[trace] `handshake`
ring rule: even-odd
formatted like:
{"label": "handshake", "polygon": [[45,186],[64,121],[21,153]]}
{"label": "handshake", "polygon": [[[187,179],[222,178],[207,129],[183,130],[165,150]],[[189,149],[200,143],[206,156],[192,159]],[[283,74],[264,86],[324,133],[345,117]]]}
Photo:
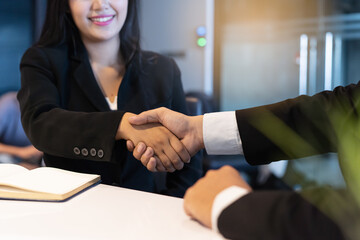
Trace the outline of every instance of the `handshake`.
{"label": "handshake", "polygon": [[133,156],[143,164],[149,171],[156,172],[172,172],[183,169],[184,163],[189,163],[191,157],[204,147],[203,134],[203,116],[186,116],[163,107],[156,109],[147,111],[137,115],[130,113],[125,113],[117,131],[116,139],[123,139],[127,140],[127,147],[129,151],[133,152]]}
{"label": "handshake", "polygon": [[[148,170],[153,172],[162,171],[173,172],[176,170],[180,170],[184,167],[184,163],[189,163],[190,157],[196,154],[200,150],[204,148],[203,129],[203,116],[186,116],[163,107],[156,109],[147,111],[137,115],[130,113],[125,113],[118,129],[116,139],[123,139],[127,140],[127,146],[128,150],[133,152],[134,157],[142,162],[142,163]],[[184,198],[184,209],[186,214],[192,218],[197,220],[207,227],[211,228],[216,226],[217,216],[212,221],[212,208],[215,197],[224,190],[232,186],[240,187],[243,194],[250,193],[252,189],[233,167],[225,166],[217,170],[209,170],[206,175],[186,191]]]}

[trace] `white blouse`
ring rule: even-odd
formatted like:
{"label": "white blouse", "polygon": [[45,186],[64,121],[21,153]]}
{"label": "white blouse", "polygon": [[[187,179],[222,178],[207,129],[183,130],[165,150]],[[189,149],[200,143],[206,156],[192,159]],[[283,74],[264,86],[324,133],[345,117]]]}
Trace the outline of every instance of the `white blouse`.
{"label": "white blouse", "polygon": [[115,111],[118,110],[117,101],[117,96],[115,96],[114,100],[112,103],[108,97],[105,97],[106,100],[111,110]]}

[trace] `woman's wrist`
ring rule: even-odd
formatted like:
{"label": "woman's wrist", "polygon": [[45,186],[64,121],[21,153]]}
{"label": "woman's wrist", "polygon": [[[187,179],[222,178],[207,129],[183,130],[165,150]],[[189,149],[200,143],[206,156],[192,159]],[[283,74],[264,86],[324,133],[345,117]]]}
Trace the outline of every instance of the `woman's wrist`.
{"label": "woman's wrist", "polygon": [[128,133],[131,126],[132,125],[128,122],[128,118],[134,115],[134,114],[127,112],[123,115],[123,116],[118,128],[115,138],[116,138],[116,140],[124,139],[127,140],[129,139],[129,135]]}

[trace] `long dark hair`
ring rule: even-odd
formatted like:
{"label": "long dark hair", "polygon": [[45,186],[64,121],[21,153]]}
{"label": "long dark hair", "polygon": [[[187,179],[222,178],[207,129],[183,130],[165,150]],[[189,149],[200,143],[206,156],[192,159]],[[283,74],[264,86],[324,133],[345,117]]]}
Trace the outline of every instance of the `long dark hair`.
{"label": "long dark hair", "polygon": [[[35,45],[38,46],[57,46],[66,43],[73,44],[81,40],[80,35],[71,15],[68,0],[50,0],[48,2],[46,16],[41,35],[38,41]],[[120,52],[126,65],[128,64],[136,53],[140,51],[140,34],[139,23],[137,13],[137,0],[128,0],[128,13],[123,27],[119,34],[121,43]]]}

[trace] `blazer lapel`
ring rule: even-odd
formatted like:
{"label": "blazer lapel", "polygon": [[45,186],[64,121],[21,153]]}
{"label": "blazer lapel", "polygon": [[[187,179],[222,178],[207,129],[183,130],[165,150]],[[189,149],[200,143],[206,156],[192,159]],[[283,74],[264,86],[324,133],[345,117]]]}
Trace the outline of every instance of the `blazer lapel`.
{"label": "blazer lapel", "polygon": [[[95,108],[99,111],[110,111],[109,105],[106,101],[104,96],[96,80],[94,75],[89,61],[86,52],[72,57],[72,61],[71,66],[74,80],[78,83],[79,87],[81,88],[85,95]],[[84,47],[83,51],[86,51]]]}

